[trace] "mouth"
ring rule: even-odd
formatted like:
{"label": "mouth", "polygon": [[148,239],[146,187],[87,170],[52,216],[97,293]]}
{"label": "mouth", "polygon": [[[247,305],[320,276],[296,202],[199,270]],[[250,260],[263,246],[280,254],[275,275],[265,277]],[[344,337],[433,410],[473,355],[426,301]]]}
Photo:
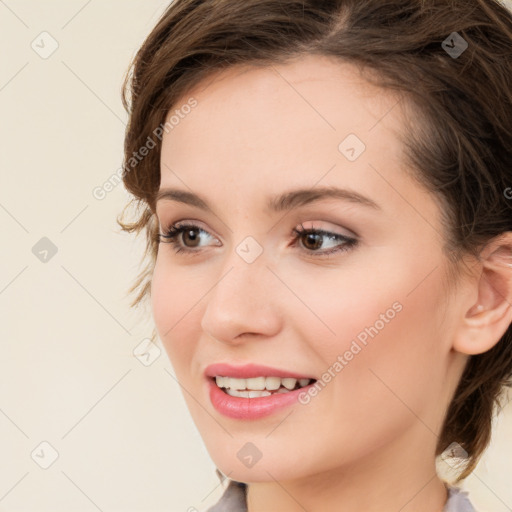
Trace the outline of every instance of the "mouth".
{"label": "mouth", "polygon": [[316,381],[316,379],[308,378],[300,378],[269,376],[261,376],[249,378],[236,378],[228,376],[220,376],[215,376],[209,377],[218,388],[226,394],[233,397],[248,398],[256,398],[267,397],[276,394],[285,394],[302,388],[308,386]]}
{"label": "mouth", "polygon": [[212,405],[220,414],[238,420],[256,420],[273,414],[299,403],[300,395],[307,392],[317,380],[311,376],[288,370],[252,363],[241,364],[215,363],[206,367],[204,373],[208,384],[209,398]]}

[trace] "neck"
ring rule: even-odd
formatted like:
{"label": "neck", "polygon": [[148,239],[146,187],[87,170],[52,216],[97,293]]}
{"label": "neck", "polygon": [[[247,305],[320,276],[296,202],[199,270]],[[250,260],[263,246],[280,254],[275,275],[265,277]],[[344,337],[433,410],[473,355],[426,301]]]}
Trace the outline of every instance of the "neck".
{"label": "neck", "polygon": [[[286,480],[252,483],[248,486],[247,499],[248,512],[264,512],[282,510],[289,512],[323,512],[327,511],[352,512],[442,512],[447,500],[448,491],[445,485],[436,473],[434,449],[435,439],[426,446],[424,436],[420,436],[424,444],[418,443],[411,450],[411,439],[403,440],[403,446],[386,446],[378,453],[373,452],[355,463],[336,468],[332,470],[291,480]],[[408,446],[407,450],[401,448]]]}

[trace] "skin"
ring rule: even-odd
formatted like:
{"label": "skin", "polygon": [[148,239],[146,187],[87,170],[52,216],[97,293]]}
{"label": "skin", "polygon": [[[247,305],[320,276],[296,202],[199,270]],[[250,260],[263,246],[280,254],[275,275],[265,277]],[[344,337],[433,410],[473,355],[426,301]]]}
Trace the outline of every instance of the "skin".
{"label": "skin", "polygon": [[[193,418],[215,464],[228,478],[249,483],[248,512],[289,511],[441,512],[448,494],[435,469],[435,449],[443,418],[468,357],[461,319],[479,297],[475,280],[461,286],[448,296],[440,212],[436,199],[409,177],[398,133],[403,129],[403,101],[397,106],[398,96],[365,83],[353,66],[318,56],[309,56],[284,64],[257,68],[248,66],[226,69],[187,93],[173,110],[193,95],[199,104],[162,138],[160,189],[170,187],[197,193],[211,204],[213,212],[167,199],[158,201],[156,211],[162,233],[176,221],[189,221],[199,226],[200,247],[178,236],[180,246],[200,252],[190,255],[175,252],[169,243],[160,244],[152,281],[151,299],[154,320]],[[403,307],[307,405],[296,404],[256,421],[225,418],[212,407],[203,373],[206,366],[218,362],[263,364],[321,378],[363,329],[373,324],[398,301]],[[273,213],[264,207],[268,196],[298,188],[333,186],[354,190],[378,203],[379,210],[338,199],[326,199],[287,212]],[[326,257],[316,257],[304,237],[295,241],[292,229],[302,225],[307,229],[313,227],[357,238],[358,245]],[[352,163],[338,149],[339,143],[352,132],[366,144],[366,150]],[[263,253],[249,265],[235,249],[249,235],[263,248]],[[252,468],[245,467],[236,454],[247,442],[253,443],[263,456]],[[483,351],[490,347],[501,326],[472,351]],[[338,242],[320,237],[318,253],[337,246]],[[478,334],[479,324],[470,326]]]}

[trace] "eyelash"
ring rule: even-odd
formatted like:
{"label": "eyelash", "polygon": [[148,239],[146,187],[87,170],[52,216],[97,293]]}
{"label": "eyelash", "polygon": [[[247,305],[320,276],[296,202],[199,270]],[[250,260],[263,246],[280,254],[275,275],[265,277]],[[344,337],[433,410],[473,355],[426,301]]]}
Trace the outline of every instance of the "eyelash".
{"label": "eyelash", "polygon": [[[310,234],[317,234],[343,242],[345,244],[321,252],[305,249],[311,255],[315,257],[325,257],[335,253],[339,253],[347,251],[354,247],[358,244],[358,240],[336,233],[329,232],[324,230],[311,228],[307,229],[301,224],[299,228],[294,228],[291,234],[295,234],[294,241],[294,245],[303,236]],[[207,231],[194,224],[183,223],[185,224],[176,223],[172,225],[166,230],[164,234],[159,233],[158,243],[169,243],[176,253],[182,253],[185,255],[196,255],[202,251],[182,247],[176,239],[184,232],[189,229],[196,229],[203,232],[208,233]]]}

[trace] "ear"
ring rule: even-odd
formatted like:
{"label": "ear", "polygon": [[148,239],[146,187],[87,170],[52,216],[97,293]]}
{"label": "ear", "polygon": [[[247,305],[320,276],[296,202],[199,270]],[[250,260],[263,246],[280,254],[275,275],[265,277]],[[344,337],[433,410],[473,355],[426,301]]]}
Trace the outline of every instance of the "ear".
{"label": "ear", "polygon": [[[485,247],[481,253],[477,269],[478,273],[472,282],[474,289],[473,298],[466,303],[462,311],[463,316],[456,332],[452,348],[459,352],[471,355],[483,353],[489,350],[498,343],[512,322],[512,232],[507,232],[491,240]],[[476,293],[478,298],[474,300]]]}

